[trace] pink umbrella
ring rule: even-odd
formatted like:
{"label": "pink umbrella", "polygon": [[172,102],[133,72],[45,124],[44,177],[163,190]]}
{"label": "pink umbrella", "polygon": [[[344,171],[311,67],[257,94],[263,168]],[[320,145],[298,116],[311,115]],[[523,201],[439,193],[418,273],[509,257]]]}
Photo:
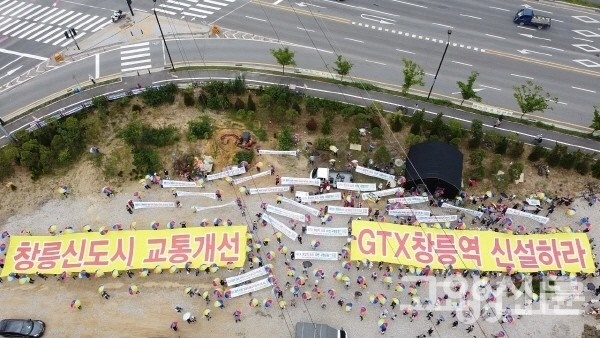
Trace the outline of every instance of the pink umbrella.
{"label": "pink umbrella", "polygon": [[122,230],[122,224],[117,224],[119,223],[115,224],[111,227],[115,230]]}
{"label": "pink umbrella", "polygon": [[367,310],[366,307],[361,307],[359,311],[360,315],[362,316],[366,315]]}
{"label": "pink umbrella", "polygon": [[223,292],[219,289],[214,289],[213,291],[213,295],[214,295],[218,298],[222,297],[223,296]]}
{"label": "pink umbrella", "polygon": [[328,292],[328,296],[329,294],[330,298],[334,299],[336,295],[336,290],[334,289],[329,289]]}
{"label": "pink umbrella", "polygon": [[264,299],[263,302],[263,307],[267,308],[271,307],[273,301],[271,300],[273,299],[267,298],[269,299]]}
{"label": "pink umbrella", "polygon": [[324,273],[322,269],[319,268],[314,270],[314,276],[318,278],[319,278],[324,275]]}
{"label": "pink umbrella", "polygon": [[275,297],[276,296],[280,293],[278,292],[281,292],[281,288],[278,286],[274,286],[272,289],[272,293]]}
{"label": "pink umbrella", "polygon": [[5,230],[5,231],[2,232],[1,237],[3,239],[8,238],[6,237],[10,237],[10,236],[9,232]]}
{"label": "pink umbrella", "polygon": [[174,229],[176,224],[177,223],[173,220],[168,223],[168,228],[170,229]]}
{"label": "pink umbrella", "polygon": [[224,294],[224,296],[226,299],[230,299],[231,297],[231,292],[232,294],[231,290],[226,290]]}
{"label": "pink umbrella", "polygon": [[273,284],[277,284],[277,277],[276,279],[273,275],[269,275],[268,279],[269,283]]}
{"label": "pink umbrella", "polygon": [[151,227],[153,230],[157,230],[159,226],[159,223],[155,221],[155,223],[154,221],[151,225]]}
{"label": "pink umbrella", "polygon": [[305,300],[311,300],[312,298],[311,292],[310,291],[306,291],[302,294],[302,298]]}
{"label": "pink umbrella", "polygon": [[363,276],[358,276],[357,279],[357,283],[361,285],[364,284],[365,280]]}
{"label": "pink umbrella", "polygon": [[342,274],[338,271],[337,271],[333,273],[333,278],[336,279],[338,275]]}
{"label": "pink umbrella", "polygon": [[301,276],[295,278],[295,281],[298,286],[301,286],[305,284],[305,278]]}

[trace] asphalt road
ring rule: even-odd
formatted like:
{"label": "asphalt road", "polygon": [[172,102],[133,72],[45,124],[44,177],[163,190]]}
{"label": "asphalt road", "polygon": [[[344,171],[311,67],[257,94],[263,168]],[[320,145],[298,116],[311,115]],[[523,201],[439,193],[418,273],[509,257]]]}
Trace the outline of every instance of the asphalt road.
{"label": "asphalt road", "polygon": [[[446,97],[459,97],[456,80],[464,80],[473,69],[481,73],[476,85],[485,103],[518,111],[511,88],[531,79],[559,99],[559,104],[553,104],[554,110],[545,113],[546,117],[585,126],[590,124],[592,107],[599,104],[600,60],[596,55],[600,50],[600,13],[549,2],[535,2],[531,4],[540,14],[553,17],[553,27],[542,31],[514,25],[511,20],[514,13],[523,3],[515,1],[479,1],[452,0],[442,2],[385,0],[376,2],[356,0],[342,2],[312,0],[314,1],[255,1],[220,19],[216,22],[225,27],[248,31],[294,43],[308,44],[324,50],[340,53],[355,64],[352,74],[380,81],[398,85],[402,82],[400,58],[405,57],[418,61],[428,74],[435,74],[447,39],[447,30],[452,29],[451,44],[435,86],[434,92]],[[332,64],[334,58],[323,56],[321,68]],[[425,89],[430,87],[433,77],[429,75]],[[305,60],[297,59],[301,65]]]}

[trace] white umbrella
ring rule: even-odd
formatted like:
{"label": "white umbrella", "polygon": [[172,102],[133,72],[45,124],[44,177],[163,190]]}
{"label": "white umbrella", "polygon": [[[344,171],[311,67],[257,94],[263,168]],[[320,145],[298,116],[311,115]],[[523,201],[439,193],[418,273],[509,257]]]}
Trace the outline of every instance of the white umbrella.
{"label": "white umbrella", "polygon": [[189,312],[187,312],[183,314],[183,320],[186,321],[191,318],[191,313]]}

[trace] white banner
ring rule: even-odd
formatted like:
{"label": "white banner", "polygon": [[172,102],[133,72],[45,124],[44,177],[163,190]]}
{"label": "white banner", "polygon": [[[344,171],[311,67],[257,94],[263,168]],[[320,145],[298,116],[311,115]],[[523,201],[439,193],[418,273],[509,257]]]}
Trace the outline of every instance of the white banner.
{"label": "white banner", "polygon": [[428,198],[427,197],[419,196],[407,196],[409,197],[394,198],[388,199],[389,204],[390,203],[396,203],[398,202],[402,204],[416,204],[421,203],[428,202]]}
{"label": "white banner", "polygon": [[534,220],[542,224],[546,224],[549,220],[549,218],[518,210],[519,209],[508,208],[506,211],[506,215],[514,215],[526,217]]}
{"label": "white banner", "polygon": [[447,203],[443,203],[442,206],[442,208],[450,208],[454,209],[459,210],[467,214],[469,214],[475,217],[481,218],[483,216],[483,212],[478,211],[466,208],[458,207]]}
{"label": "white banner", "polygon": [[217,173],[208,175],[206,178],[207,181],[214,180],[222,178],[234,176],[246,173],[246,171],[244,167],[236,167]]}
{"label": "white banner", "polygon": [[177,197],[184,196],[198,196],[205,197],[217,200],[217,197],[215,193],[208,193],[198,192],[180,191],[176,191]]}
{"label": "white banner", "polygon": [[281,177],[281,184],[286,185],[303,185],[316,186],[320,186],[321,181],[319,180],[321,179],[301,178],[291,177],[287,177],[283,176],[285,177]]}
{"label": "white banner", "polygon": [[195,212],[212,209],[225,207],[229,206],[236,205],[236,201],[234,201],[224,204],[215,206],[201,207],[194,206],[193,209],[195,209]]}
{"label": "white banner", "polygon": [[327,213],[332,214],[352,215],[363,216],[368,216],[369,210],[369,208],[359,208],[347,207],[333,206],[329,205],[328,207],[327,205]]}
{"label": "white banner", "polygon": [[202,185],[198,185],[195,181],[184,181],[166,180],[162,180],[160,183],[163,188],[181,188],[185,187],[194,188],[200,188],[201,186]]}
{"label": "white banner", "polygon": [[264,176],[266,176],[270,175],[270,170],[267,170],[250,176],[238,178],[233,180],[233,183],[237,185],[250,180]]}
{"label": "white banner", "polygon": [[258,268],[250,270],[249,272],[240,275],[229,277],[225,279],[227,286],[231,287],[242,283],[246,281],[251,280],[255,278],[263,276],[268,274],[266,266],[263,266]]}
{"label": "white banner", "polygon": [[387,181],[391,181],[395,180],[395,176],[393,175],[378,171],[364,167],[357,165],[355,169],[356,172],[359,173],[369,176],[379,178]]}
{"label": "white banner", "polygon": [[176,207],[175,202],[133,202],[134,204],[134,209],[157,208],[174,208]]}
{"label": "white banner", "polygon": [[356,191],[375,191],[377,190],[376,185],[375,183],[354,183],[342,182],[338,182],[336,185],[337,189],[349,190]]}
{"label": "white banner", "polygon": [[287,237],[294,241],[297,239],[298,235],[295,231],[280,221],[265,213],[262,215],[262,219],[264,220]]}
{"label": "white banner", "polygon": [[399,192],[403,193],[404,189],[400,187],[396,187],[398,188],[387,189],[385,190],[375,191],[368,193],[363,193],[361,197],[364,201],[365,200],[369,199],[369,195],[374,195],[378,197],[393,195]]}
{"label": "white banner", "polygon": [[306,222],[306,216],[302,214],[291,211],[281,208],[270,205],[267,205],[266,211],[270,213],[276,214],[282,216],[296,220],[300,222]]}
{"label": "white banner", "polygon": [[289,151],[271,150],[267,150],[259,149],[259,154],[262,155],[284,155],[297,156],[297,152],[295,151]]}
{"label": "white banner", "polygon": [[443,215],[439,216],[418,217],[417,218],[417,222],[428,223],[449,222],[457,221],[458,217],[457,215]]}
{"label": "white banner", "polygon": [[253,188],[248,189],[249,193],[252,195],[264,193],[273,193],[290,191],[290,186],[276,186],[274,187]]}
{"label": "white banner", "polygon": [[341,200],[342,198],[340,191],[335,193],[330,193],[314,195],[304,196],[300,196],[302,204],[303,203],[307,202],[322,201],[328,201]]}
{"label": "white banner", "polygon": [[348,228],[332,228],[320,227],[308,226],[306,230],[306,234],[310,235],[327,236],[334,236],[347,237],[348,235]]}
{"label": "white banner", "polygon": [[229,289],[230,293],[230,297],[233,298],[253,292],[272,286],[271,285],[267,278],[261,280],[248,284],[233,288]]}
{"label": "white banner", "polygon": [[406,209],[392,209],[388,211],[388,215],[393,216],[410,216],[425,217],[429,217],[430,215],[430,211],[426,210]]}
{"label": "white banner", "polygon": [[337,261],[338,259],[338,252],[331,252],[311,251],[294,251],[294,259],[297,260],[318,260]]}
{"label": "white banner", "polygon": [[286,203],[294,206],[304,210],[316,217],[319,216],[319,210],[313,208],[302,204],[297,202],[294,200],[284,197],[280,197],[282,201]]}

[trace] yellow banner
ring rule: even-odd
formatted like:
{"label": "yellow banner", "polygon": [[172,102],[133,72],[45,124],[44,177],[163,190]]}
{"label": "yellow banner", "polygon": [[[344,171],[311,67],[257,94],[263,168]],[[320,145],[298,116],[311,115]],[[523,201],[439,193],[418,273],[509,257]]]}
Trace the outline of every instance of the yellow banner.
{"label": "yellow banner", "polygon": [[472,269],[477,268],[481,271],[506,271],[533,272],[554,270],[559,271],[592,273],[595,269],[591,249],[587,235],[583,233],[566,233],[523,235],[513,235],[488,231],[462,230],[448,230],[363,221],[352,221],[352,233],[355,239],[351,243],[351,260],[367,259],[377,262],[381,261],[423,268],[428,266],[432,269],[444,269],[451,264],[454,269]]}
{"label": "yellow banner", "polygon": [[214,263],[220,266],[242,267],[245,261],[246,226],[230,226],[228,227],[200,227],[162,230],[122,231],[110,231],[104,235],[97,233],[76,233],[57,236],[11,236],[4,267],[0,276],[4,277],[10,273],[29,274],[37,272],[48,274],[58,274],[64,272],[79,272],[84,270],[93,274],[97,271],[108,272],[115,270],[139,269],[144,268],[152,269],[158,266],[167,269],[173,266],[180,268],[190,261],[192,269],[205,264],[210,265]]}

